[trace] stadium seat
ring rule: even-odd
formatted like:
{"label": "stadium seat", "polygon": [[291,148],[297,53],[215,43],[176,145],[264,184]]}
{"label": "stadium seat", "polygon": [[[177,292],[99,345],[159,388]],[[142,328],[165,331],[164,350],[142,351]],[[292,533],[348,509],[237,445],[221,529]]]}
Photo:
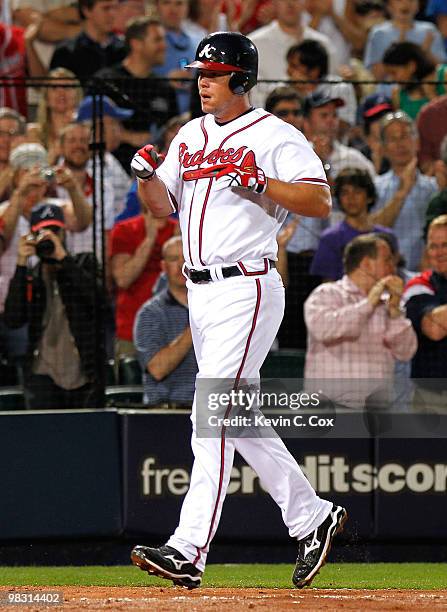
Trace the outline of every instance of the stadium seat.
{"label": "stadium seat", "polygon": [[143,401],[143,389],[142,385],[120,385],[118,386],[114,386],[106,387],[105,392],[105,399],[106,407],[110,408],[113,407],[131,407],[144,408]]}
{"label": "stadium seat", "polygon": [[2,359],[0,362],[0,387],[6,387],[15,386],[19,384],[18,373],[17,366]]}
{"label": "stadium seat", "polygon": [[270,351],[261,369],[261,379],[272,378],[289,378],[302,379],[304,375],[305,354],[305,350],[293,349],[280,349],[279,351]]}
{"label": "stadium seat", "polygon": [[118,381],[120,385],[142,385],[142,373],[141,368],[137,359],[133,357],[126,356],[119,359],[118,368]]}
{"label": "stadium seat", "polygon": [[22,387],[10,387],[0,388],[0,411],[5,411],[26,410],[24,393]]}
{"label": "stadium seat", "polygon": [[115,363],[113,359],[111,359],[106,362],[106,386],[113,386],[117,384],[117,382],[115,372]]}

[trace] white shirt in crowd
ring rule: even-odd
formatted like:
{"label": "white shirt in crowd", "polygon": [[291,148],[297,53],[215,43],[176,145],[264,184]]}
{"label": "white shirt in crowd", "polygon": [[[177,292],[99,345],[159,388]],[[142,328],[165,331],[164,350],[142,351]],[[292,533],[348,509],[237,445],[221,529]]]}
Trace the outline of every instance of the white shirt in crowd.
{"label": "white shirt in crowd", "polygon": [[[279,82],[267,84],[259,84],[251,91],[251,100],[254,106],[264,107],[265,100],[269,93],[283,81],[288,80],[286,55],[289,48],[301,41],[283,31],[276,20],[252,32],[249,37],[256,46],[259,54],[259,60],[258,81],[263,79],[274,80]],[[327,36],[307,26],[303,26],[303,33],[302,40],[309,39],[316,40],[322,44],[328,52],[329,58],[329,73],[336,73],[338,69],[336,61],[334,46]]]}

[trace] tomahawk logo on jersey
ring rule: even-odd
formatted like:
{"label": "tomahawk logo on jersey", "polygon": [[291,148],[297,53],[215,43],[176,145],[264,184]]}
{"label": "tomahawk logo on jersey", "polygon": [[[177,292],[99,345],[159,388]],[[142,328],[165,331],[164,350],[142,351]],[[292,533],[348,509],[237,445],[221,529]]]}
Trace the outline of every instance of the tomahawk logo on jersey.
{"label": "tomahawk logo on jersey", "polygon": [[267,177],[290,183],[301,182],[328,185],[321,162],[303,135],[296,129],[261,109],[255,109],[228,123],[220,126],[210,114],[192,121],[182,128],[172,142],[165,161],[156,171],[178,206],[181,229],[184,240],[184,254],[187,265],[191,267],[209,266],[224,261],[229,264],[235,261],[258,261],[266,257],[276,260],[277,250],[276,235],[288,212],[262,193],[262,181]]}
{"label": "tomahawk logo on jersey", "polygon": [[257,167],[255,157],[253,151],[248,151],[242,160],[240,166],[234,163],[218,164],[204,168],[200,168],[196,170],[191,170],[183,172],[183,180],[187,181],[213,178],[216,180],[223,178],[228,179],[222,182],[222,187],[239,187],[253,190],[262,194],[266,187],[266,180],[263,170]]}

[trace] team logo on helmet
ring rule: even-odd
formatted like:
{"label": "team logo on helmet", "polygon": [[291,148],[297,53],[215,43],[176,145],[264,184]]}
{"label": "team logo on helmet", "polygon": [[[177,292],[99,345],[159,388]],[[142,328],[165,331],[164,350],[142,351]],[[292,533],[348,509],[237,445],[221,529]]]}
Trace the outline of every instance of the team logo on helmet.
{"label": "team logo on helmet", "polygon": [[209,44],[206,44],[202,50],[200,51],[199,56],[201,58],[205,57],[210,60],[213,56],[212,51],[216,51],[215,47]]}
{"label": "team logo on helmet", "polygon": [[234,32],[217,32],[208,35],[200,42],[196,51],[195,60],[184,67],[188,69],[211,69],[212,71],[233,73],[228,83],[229,88],[234,94],[241,95],[245,94],[257,83],[258,61],[258,53],[256,48],[248,38],[241,34]]}

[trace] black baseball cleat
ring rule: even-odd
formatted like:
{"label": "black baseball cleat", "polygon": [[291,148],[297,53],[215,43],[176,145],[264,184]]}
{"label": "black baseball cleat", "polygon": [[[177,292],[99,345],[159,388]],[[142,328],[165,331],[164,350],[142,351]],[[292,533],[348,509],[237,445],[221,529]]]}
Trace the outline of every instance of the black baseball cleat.
{"label": "black baseball cleat", "polygon": [[200,571],[180,553],[175,549],[166,545],[156,548],[138,545],[134,547],[131,553],[131,560],[133,564],[148,572],[149,574],[172,580],[175,585],[184,587],[191,589],[199,587],[201,583],[202,572]]}
{"label": "black baseball cleat", "polygon": [[302,588],[309,585],[326,561],[334,536],[342,530],[347,517],[347,511],[342,507],[334,504],[328,516],[320,526],[318,527],[305,538],[298,540],[298,555],[294,572],[292,578],[293,584],[298,588]]}

